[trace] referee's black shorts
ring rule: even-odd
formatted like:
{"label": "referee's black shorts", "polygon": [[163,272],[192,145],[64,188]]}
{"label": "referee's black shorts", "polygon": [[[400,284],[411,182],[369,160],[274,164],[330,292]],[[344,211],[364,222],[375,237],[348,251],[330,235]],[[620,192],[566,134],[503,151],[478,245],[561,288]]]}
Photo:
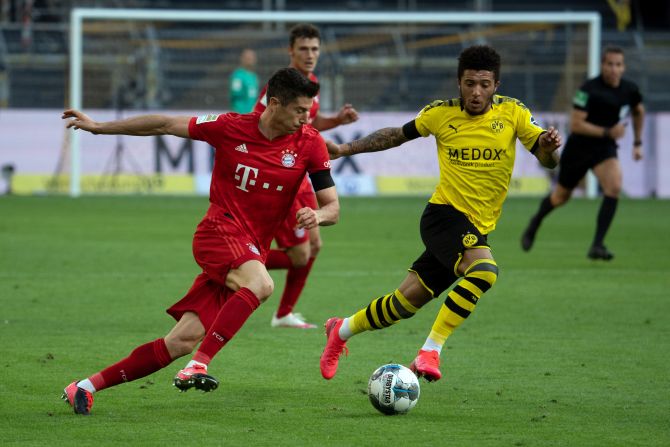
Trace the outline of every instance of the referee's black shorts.
{"label": "referee's black shorts", "polygon": [[610,143],[601,138],[577,138],[570,136],[561,154],[559,165],[558,183],[562,186],[568,189],[574,189],[588,171],[603,161],[610,158],[617,158],[617,145],[613,142]]}
{"label": "referee's black shorts", "polygon": [[414,262],[410,270],[417,273],[423,285],[436,297],[449,288],[458,277],[456,269],[465,250],[471,248],[489,248],[487,241],[487,236],[482,234],[463,213],[448,205],[428,203],[421,218],[420,227],[421,236],[426,249]]}

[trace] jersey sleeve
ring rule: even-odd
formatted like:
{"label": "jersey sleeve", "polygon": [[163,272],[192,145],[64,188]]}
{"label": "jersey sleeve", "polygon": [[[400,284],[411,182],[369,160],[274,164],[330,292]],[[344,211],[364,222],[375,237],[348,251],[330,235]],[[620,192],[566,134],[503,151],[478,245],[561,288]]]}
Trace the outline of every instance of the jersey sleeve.
{"label": "jersey sleeve", "polygon": [[415,119],[416,128],[419,133],[422,137],[426,137],[434,133],[432,129],[434,121],[435,113],[435,108],[443,104],[444,102],[440,100],[437,100],[426,106],[419,112]]}
{"label": "jersey sleeve", "polygon": [[260,112],[262,113],[267,107],[267,87],[268,89],[267,83],[260,92],[258,100],[257,100],[253,110],[255,112]]}
{"label": "jersey sleeve", "polygon": [[216,147],[216,140],[220,141],[222,135],[225,129],[225,114],[209,114],[191,118],[188,129],[190,138],[196,140],[204,141],[208,143],[213,147]]}
{"label": "jersey sleeve", "polygon": [[521,103],[515,106],[518,108],[517,115],[517,123],[516,130],[517,136],[524,146],[530,151],[539,137],[545,130],[538,124],[527,107]]}
{"label": "jersey sleeve", "polygon": [[330,170],[330,158],[324,141],[320,134],[315,134],[310,143],[311,147],[310,154],[307,165],[307,170],[309,174],[324,170]]}
{"label": "jersey sleeve", "polygon": [[587,84],[585,83],[576,91],[573,97],[573,108],[578,110],[587,111],[587,106],[589,98],[589,91]]}
{"label": "jersey sleeve", "polygon": [[642,94],[641,93],[637,84],[632,84],[632,87],[630,103],[631,108],[634,108],[638,106],[643,100]]}

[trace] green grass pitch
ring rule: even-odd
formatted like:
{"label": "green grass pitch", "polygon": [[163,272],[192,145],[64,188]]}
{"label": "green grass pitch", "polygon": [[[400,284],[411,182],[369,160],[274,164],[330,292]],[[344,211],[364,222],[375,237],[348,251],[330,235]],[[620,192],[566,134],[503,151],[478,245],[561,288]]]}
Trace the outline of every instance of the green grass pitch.
{"label": "green grass pitch", "polygon": [[[0,444],[20,446],[187,445],[248,445],[383,446],[401,443],[424,446],[670,446],[670,201],[622,200],[607,242],[617,257],[610,263],[588,261],[585,255],[593,233],[598,201],[574,200],[546,220],[533,251],[527,254],[519,248],[519,235],[539,199],[509,199],[490,242],[501,271],[497,285],[486,294],[469,320],[451,337],[442,356],[443,381],[422,385],[420,402],[409,415],[389,417],[377,413],[366,399],[367,379],[374,369],[387,362],[409,363],[427,335],[443,297],[429,304],[413,318],[386,330],[361,335],[349,341],[350,355],[341,361],[338,375],[331,382],[321,379],[318,363],[325,339],[322,330],[271,329],[269,323],[283,285],[283,273],[273,273],[277,290],[211,364],[210,372],[221,380],[220,388],[209,395],[193,391],[179,394],[170,381],[187,360],[181,359],[154,375],[98,393],[91,417],[76,416],[60,399],[61,389],[74,379],[82,378],[127,355],[133,347],[166,334],[174,322],[163,310],[183,295],[198,271],[191,254],[191,236],[208,203],[202,198],[110,197],[72,199],[53,197],[0,197]],[[310,320],[320,324],[332,315],[346,316],[397,286],[422,248],[417,226],[425,201],[421,198],[367,199],[344,198],[340,225],[321,229],[325,245],[297,309]]]}

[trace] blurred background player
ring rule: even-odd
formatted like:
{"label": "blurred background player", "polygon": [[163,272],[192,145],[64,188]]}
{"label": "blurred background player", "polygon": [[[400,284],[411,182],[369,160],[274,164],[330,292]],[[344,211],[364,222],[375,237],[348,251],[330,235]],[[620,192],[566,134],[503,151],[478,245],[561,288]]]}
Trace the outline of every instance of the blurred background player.
{"label": "blurred background player", "polygon": [[257,57],[255,51],[249,48],[244,48],[240,55],[240,66],[233,71],[230,77],[230,83],[229,87],[230,97],[230,107],[232,111],[239,113],[248,113],[252,111],[257,100],[259,92],[259,86],[258,77],[254,70],[257,62]]}
{"label": "blurred background player", "polygon": [[446,338],[473,312],[480,297],[493,286],[498,276],[498,268],[487,241],[487,235],[494,230],[506,196],[514,163],[517,138],[546,167],[554,167],[557,162],[554,152],[560,145],[560,137],[555,129],[544,130],[536,124],[529,110],[519,100],[495,94],[499,85],[500,55],[490,46],[472,46],[460,53],[457,74],[460,98],[434,102],[423,109],[415,119],[398,128],[384,128],[353,142],[340,145],[327,141],[331,158],[389,149],[419,137],[435,136],[440,170],[440,180],[421,217],[420,231],[425,250],[414,262],[407,276],[395,291],[378,298],[348,318],[330,318],[326,323],[327,342],[320,360],[321,374],[328,380],[336,374],[339,358],[349,338],[361,332],[385,328],[412,316],[424,305],[457,282],[444,301],[430,333],[410,367],[417,375],[430,381],[440,379],[439,357]]}
{"label": "blurred background player", "polygon": [[[314,228],[307,231],[296,226],[295,211],[306,206],[316,207],[314,192],[308,178],[306,177],[295,200],[293,210],[275,235],[275,239],[278,249],[271,250],[266,263],[267,269],[287,269],[286,282],[278,308],[271,321],[271,327],[316,328],[316,325],[306,322],[302,314],[292,312],[303,289],[316,257],[322,245],[319,228]],[[318,28],[310,24],[299,24],[290,29],[289,46],[290,67],[297,69],[314,82],[319,82],[314,73],[320,54],[321,37]],[[358,119],[357,111],[349,104],[344,105],[336,115],[327,117],[320,113],[319,98],[317,94],[309,115],[312,126],[320,131],[331,129],[340,125],[352,123]],[[254,111],[261,111],[265,109],[267,102],[265,86],[262,90]]]}
{"label": "blurred background player", "polygon": [[207,373],[207,366],[215,355],[233,337],[259,305],[272,294],[273,282],[264,264],[274,234],[290,207],[305,175],[309,173],[320,205],[319,209],[301,208],[296,218],[300,228],[335,224],[339,217],[339,202],[329,168],[329,158],[322,136],[308,124],[310,108],[319,86],[294,69],[285,68],[276,72],[268,82],[268,107],[262,113],[207,115],[192,118],[157,115],[145,115],[123,120],[99,123],[79,111],[67,109],[62,116],[70,120],[67,126],[97,134],[152,135],[171,135],[205,141],[216,149],[210,192],[210,207],[194,234],[193,255],[203,270],[184,297],[166,311],[178,321],[166,336],[137,347],[124,359],[83,380],[73,382],[64,389],[63,397],[78,414],[90,414],[94,392],[143,377],[167,366],[175,359],[191,353],[197,344],[202,341],[191,361],[174,378],[174,385],[183,391],[194,388],[209,392],[218,386],[218,381]]}
{"label": "blurred background player", "polygon": [[538,230],[544,218],[554,209],[564,204],[571,198],[572,192],[588,170],[592,169],[603,192],[603,198],[597,218],[595,235],[587,255],[590,259],[610,261],[615,255],[604,246],[604,238],[614,218],[622,185],[622,174],[621,165],[617,157],[617,140],[624,136],[627,117],[632,113],[632,125],[634,134],[633,159],[639,161],[643,156],[642,142],[641,138],[644,120],[644,109],[640,92],[637,85],[633,82],[622,78],[625,69],[623,49],[616,47],[606,47],[601,62],[601,74],[585,82],[574,96],[571,118],[571,133],[562,152],[557,185],[542,201],[537,212],[531,219],[522,236],[521,243],[523,251],[529,251],[532,247]]}

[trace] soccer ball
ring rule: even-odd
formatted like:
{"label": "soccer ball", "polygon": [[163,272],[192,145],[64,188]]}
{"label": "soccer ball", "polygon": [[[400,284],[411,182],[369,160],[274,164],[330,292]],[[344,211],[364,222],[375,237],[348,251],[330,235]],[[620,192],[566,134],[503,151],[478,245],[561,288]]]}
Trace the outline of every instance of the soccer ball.
{"label": "soccer ball", "polygon": [[388,364],[380,367],[374,371],[369,380],[368,385],[368,396],[373,406],[382,413],[388,415],[402,414],[406,413],[410,410],[417,404],[420,393],[420,386],[417,378],[413,372],[404,366],[397,364]]}

